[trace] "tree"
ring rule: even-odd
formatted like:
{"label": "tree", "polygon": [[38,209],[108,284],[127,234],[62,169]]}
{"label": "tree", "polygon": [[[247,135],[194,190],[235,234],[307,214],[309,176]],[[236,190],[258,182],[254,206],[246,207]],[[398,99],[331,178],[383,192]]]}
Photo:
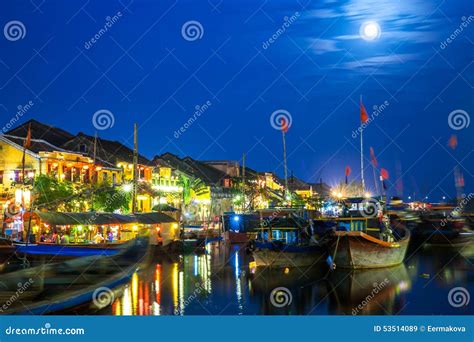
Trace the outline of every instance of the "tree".
{"label": "tree", "polygon": [[38,175],[35,180],[33,189],[34,195],[34,206],[38,208],[52,210],[64,210],[69,211],[73,209],[74,205],[73,201],[69,200],[74,196],[74,187],[72,183],[68,181],[60,181],[55,177],[44,175]]}
{"label": "tree", "polygon": [[113,212],[120,209],[125,212],[129,212],[129,204],[131,200],[131,194],[109,184],[101,184],[94,188],[93,202],[93,206],[94,210],[98,211],[109,212]]}

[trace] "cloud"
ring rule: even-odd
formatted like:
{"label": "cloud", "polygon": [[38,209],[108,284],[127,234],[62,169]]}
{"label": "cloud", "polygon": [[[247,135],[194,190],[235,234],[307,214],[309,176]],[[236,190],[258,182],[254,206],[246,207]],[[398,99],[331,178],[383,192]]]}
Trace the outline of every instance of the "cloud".
{"label": "cloud", "polygon": [[337,47],[337,42],[336,40],[324,39],[314,39],[311,44],[314,52],[318,55],[330,52],[342,51],[340,50],[343,50]]}
{"label": "cloud", "polygon": [[383,68],[381,67],[397,64],[402,64],[410,61],[419,59],[419,56],[416,54],[411,54],[407,53],[405,54],[394,54],[378,56],[370,57],[364,59],[347,62],[340,64],[338,68],[345,69],[349,69],[353,70],[371,68]]}

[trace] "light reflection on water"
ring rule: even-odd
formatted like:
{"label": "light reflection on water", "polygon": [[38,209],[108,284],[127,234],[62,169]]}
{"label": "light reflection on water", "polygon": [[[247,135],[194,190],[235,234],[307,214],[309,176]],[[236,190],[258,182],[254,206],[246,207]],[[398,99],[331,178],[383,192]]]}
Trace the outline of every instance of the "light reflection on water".
{"label": "light reflection on water", "polygon": [[[102,314],[125,315],[197,315],[310,314],[444,314],[473,314],[473,303],[463,308],[454,308],[449,305],[447,295],[450,289],[456,286],[464,286],[474,296],[474,273],[472,261],[454,251],[443,251],[423,250],[411,257],[405,264],[398,267],[354,272],[341,270],[328,274],[323,268],[280,270],[258,270],[253,274],[248,267],[250,257],[241,246],[215,243],[207,246],[206,254],[181,256],[173,258],[165,257],[156,259],[145,269],[134,274],[130,282],[116,299],[111,307],[101,311]],[[291,291],[292,301],[288,307],[276,308],[268,298],[275,287],[286,287]]]}

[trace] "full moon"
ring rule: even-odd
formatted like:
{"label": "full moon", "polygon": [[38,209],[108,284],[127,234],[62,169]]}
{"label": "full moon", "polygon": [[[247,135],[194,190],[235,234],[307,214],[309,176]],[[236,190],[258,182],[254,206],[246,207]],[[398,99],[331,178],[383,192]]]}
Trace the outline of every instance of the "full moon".
{"label": "full moon", "polygon": [[365,40],[371,41],[376,39],[380,37],[381,33],[381,31],[380,27],[378,23],[374,21],[367,21],[369,22],[365,22],[361,25],[359,33],[361,37]]}

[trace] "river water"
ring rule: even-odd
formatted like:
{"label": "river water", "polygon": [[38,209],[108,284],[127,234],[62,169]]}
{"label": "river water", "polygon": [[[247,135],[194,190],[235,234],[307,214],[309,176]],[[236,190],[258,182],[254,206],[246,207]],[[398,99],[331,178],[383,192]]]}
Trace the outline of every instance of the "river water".
{"label": "river water", "polygon": [[198,255],[192,254],[173,257],[155,257],[149,266],[135,273],[129,283],[115,291],[112,305],[98,311],[83,311],[75,313],[118,315],[355,315],[448,315],[465,315],[474,313],[474,271],[474,245],[458,250],[412,246],[409,250],[404,264],[397,267],[362,271],[351,271],[338,270],[328,273],[324,266],[305,269],[254,270],[249,268],[250,257],[242,246],[215,243],[207,245],[205,254]]}

